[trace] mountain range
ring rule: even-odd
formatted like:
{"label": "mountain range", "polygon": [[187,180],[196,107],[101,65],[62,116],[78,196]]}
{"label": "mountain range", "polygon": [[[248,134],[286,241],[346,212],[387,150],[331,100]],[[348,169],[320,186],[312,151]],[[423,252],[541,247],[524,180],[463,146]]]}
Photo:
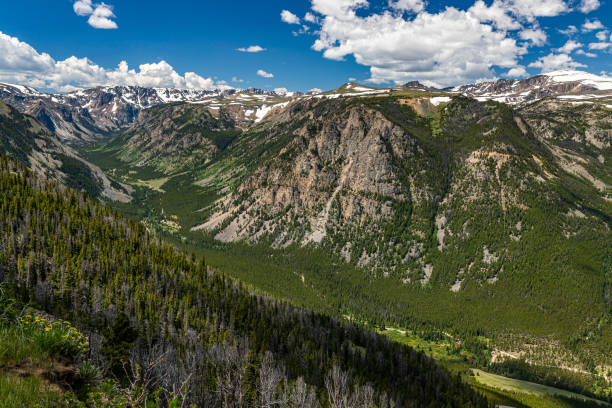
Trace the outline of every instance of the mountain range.
{"label": "mountain range", "polygon": [[355,321],[459,336],[486,336],[490,362],[519,359],[534,367],[553,367],[586,375],[604,395],[612,388],[612,321],[612,79],[576,71],[559,71],[524,79],[504,79],[441,90],[415,82],[391,88],[377,88],[351,82],[327,92],[292,93],[257,90],[204,91],[130,87],[99,87],[58,95],[16,85],[0,84],[0,138],[3,153],[50,177],[97,198],[142,222],[149,231],[207,256],[232,275],[279,298]]}
{"label": "mountain range", "polygon": [[188,103],[201,104],[212,109],[233,106],[232,110],[237,115],[252,121],[259,121],[268,113],[270,108],[291,100],[325,96],[331,98],[344,94],[361,95],[390,92],[394,89],[408,89],[457,93],[483,100],[492,100],[514,104],[519,104],[548,97],[583,103],[597,101],[608,105],[612,104],[612,79],[578,71],[558,71],[525,79],[505,79],[455,87],[441,90],[423,85],[416,81],[394,88],[378,88],[348,83],[334,91],[301,93],[297,92],[277,92],[252,88],[217,91],[193,90],[169,88],[148,88],[132,86],[99,87],[80,90],[65,94],[55,94],[42,92],[28,86],[0,84],[0,99],[37,119],[50,130],[67,140],[92,140],[128,127],[135,121],[140,111],[158,105],[173,103]]}

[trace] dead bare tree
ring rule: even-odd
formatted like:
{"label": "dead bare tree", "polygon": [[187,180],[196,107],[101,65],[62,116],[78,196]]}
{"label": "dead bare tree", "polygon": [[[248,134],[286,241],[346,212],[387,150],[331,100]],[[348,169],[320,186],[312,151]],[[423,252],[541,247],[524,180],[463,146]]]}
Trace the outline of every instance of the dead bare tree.
{"label": "dead bare tree", "polygon": [[275,363],[273,354],[269,351],[267,351],[262,359],[259,376],[259,381],[257,385],[257,389],[260,397],[261,408],[269,408],[280,405],[284,402],[284,394],[279,393],[279,387],[282,380],[286,378],[283,368],[279,368]]}
{"label": "dead bare tree", "polygon": [[244,381],[247,371],[249,360],[249,353],[248,342],[244,341],[235,346],[228,343],[216,344],[210,349],[209,354],[210,360],[215,369],[215,377],[216,392],[218,396],[218,402],[225,408],[241,408],[245,407],[245,399],[247,391],[247,387]]}
{"label": "dead bare tree", "polygon": [[163,351],[160,346],[156,346],[139,355],[132,353],[128,364],[122,363],[123,370],[128,384],[128,401],[131,406],[139,406],[146,405],[149,392],[164,383],[163,370],[159,368],[165,363],[168,353]]}
{"label": "dead bare tree", "polygon": [[332,408],[354,408],[352,388],[352,379],[349,373],[343,371],[335,363],[334,365],[325,378],[325,385],[328,393],[328,397]]}
{"label": "dead bare tree", "polygon": [[354,407],[357,408],[371,408],[375,407],[374,396],[375,393],[373,388],[370,384],[366,384],[358,387],[355,387],[353,399]]}
{"label": "dead bare tree", "polygon": [[283,408],[320,408],[320,405],[317,399],[314,387],[310,387],[301,376],[292,385],[285,384],[284,391],[285,395],[284,399]]}

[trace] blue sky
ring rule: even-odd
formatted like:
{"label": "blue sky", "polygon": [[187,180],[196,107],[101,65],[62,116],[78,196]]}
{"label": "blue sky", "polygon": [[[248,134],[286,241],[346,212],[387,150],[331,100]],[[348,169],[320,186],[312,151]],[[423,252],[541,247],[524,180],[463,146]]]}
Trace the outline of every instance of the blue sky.
{"label": "blue sky", "polygon": [[[169,1],[109,0],[103,3],[92,0],[24,0],[5,2],[0,13],[0,81],[32,85],[39,88],[66,91],[81,87],[111,84],[212,88],[225,86],[275,88],[306,91],[313,88],[330,89],[350,80],[384,86],[416,79],[434,85],[447,86],[494,78],[526,76],[557,69],[577,69],[599,74],[612,71],[612,6],[605,0],[480,0],[476,1],[370,0],[230,1]],[[266,49],[258,52],[242,52],[237,49],[256,46]]]}

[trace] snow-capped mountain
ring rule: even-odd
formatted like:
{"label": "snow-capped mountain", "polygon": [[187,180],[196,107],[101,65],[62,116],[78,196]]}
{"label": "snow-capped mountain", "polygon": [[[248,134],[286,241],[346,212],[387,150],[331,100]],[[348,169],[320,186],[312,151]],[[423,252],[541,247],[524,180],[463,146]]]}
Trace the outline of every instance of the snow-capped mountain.
{"label": "snow-capped mountain", "polygon": [[[149,88],[129,86],[98,87],[80,90],[65,94],[54,94],[42,92],[30,87],[8,84],[0,84],[0,99],[24,113],[34,116],[50,130],[67,140],[91,140],[125,128],[132,124],[141,110],[162,104],[182,102],[210,104],[214,107],[222,102],[248,95],[256,96],[254,100],[263,102],[268,98],[280,97],[273,91],[256,89],[215,91],[167,88]],[[287,93],[286,97],[294,96],[294,93]]]}
{"label": "snow-capped mountain", "polygon": [[457,87],[454,91],[481,100],[494,100],[505,103],[516,104],[537,100],[547,97],[555,97],[571,101],[581,101],[593,99],[607,99],[612,97],[612,78],[596,75],[581,71],[562,70],[539,75],[525,79],[501,79],[496,81],[486,82]]}
{"label": "snow-capped mountain", "polygon": [[[13,106],[21,112],[33,116],[64,140],[81,141],[93,140],[129,127],[136,119],[140,111],[154,106],[171,103],[187,103],[202,104],[215,114],[226,113],[242,128],[258,122],[276,107],[285,106],[288,101],[298,98],[353,96],[364,96],[376,93],[400,92],[409,88],[426,92],[448,92],[425,86],[415,81],[395,88],[374,88],[352,83],[346,84],[334,91],[304,94],[283,90],[272,91],[253,88],[209,91],[204,90],[126,86],[98,87],[80,90],[65,94],[44,93],[27,86],[0,83],[0,100]],[[454,88],[450,93],[459,93],[481,100],[492,100],[512,104],[520,104],[550,97],[576,104],[600,102],[612,107],[612,78],[592,74],[585,72],[567,70],[538,75],[527,79],[505,79],[462,86]]]}

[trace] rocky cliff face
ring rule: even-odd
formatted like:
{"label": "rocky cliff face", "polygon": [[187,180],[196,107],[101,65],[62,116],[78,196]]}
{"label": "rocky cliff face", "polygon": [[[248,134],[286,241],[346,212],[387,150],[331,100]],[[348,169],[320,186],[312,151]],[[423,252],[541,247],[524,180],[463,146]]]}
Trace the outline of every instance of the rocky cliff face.
{"label": "rocky cliff face", "polygon": [[48,130],[34,118],[20,113],[10,106],[0,102],[0,146],[2,153],[7,155],[27,165],[38,173],[59,181],[78,190],[83,191],[93,196],[106,198],[114,201],[127,202],[131,200],[130,194],[132,190],[129,186],[124,186],[111,182],[101,169],[81,157],[76,151],[69,147],[56,135]]}
{"label": "rocky cliff face", "polygon": [[[212,232],[217,239],[224,241],[265,241],[276,247],[315,245],[325,247],[346,261],[384,273],[400,274],[407,281],[426,283],[433,280],[459,290],[467,275],[490,284],[495,283],[508,247],[523,245],[520,232],[533,227],[525,222],[526,214],[535,209],[542,209],[545,200],[571,214],[577,209],[564,203],[555,184],[569,172],[529,114],[526,110],[527,119],[507,106],[493,102],[482,103],[460,97],[418,114],[416,108],[430,104],[429,98],[384,97],[380,98],[346,98],[342,100],[309,100],[296,102],[267,120],[252,134],[237,141],[234,148],[243,163],[257,163],[245,171],[247,175],[234,191],[222,197],[209,211],[208,217],[193,229]],[[594,201],[605,203],[607,184],[592,183],[586,172],[580,179],[582,184],[597,196]],[[258,151],[258,146],[269,153],[255,158],[247,152]],[[555,222],[563,224],[564,213]],[[210,185],[218,174],[206,180]]]}

